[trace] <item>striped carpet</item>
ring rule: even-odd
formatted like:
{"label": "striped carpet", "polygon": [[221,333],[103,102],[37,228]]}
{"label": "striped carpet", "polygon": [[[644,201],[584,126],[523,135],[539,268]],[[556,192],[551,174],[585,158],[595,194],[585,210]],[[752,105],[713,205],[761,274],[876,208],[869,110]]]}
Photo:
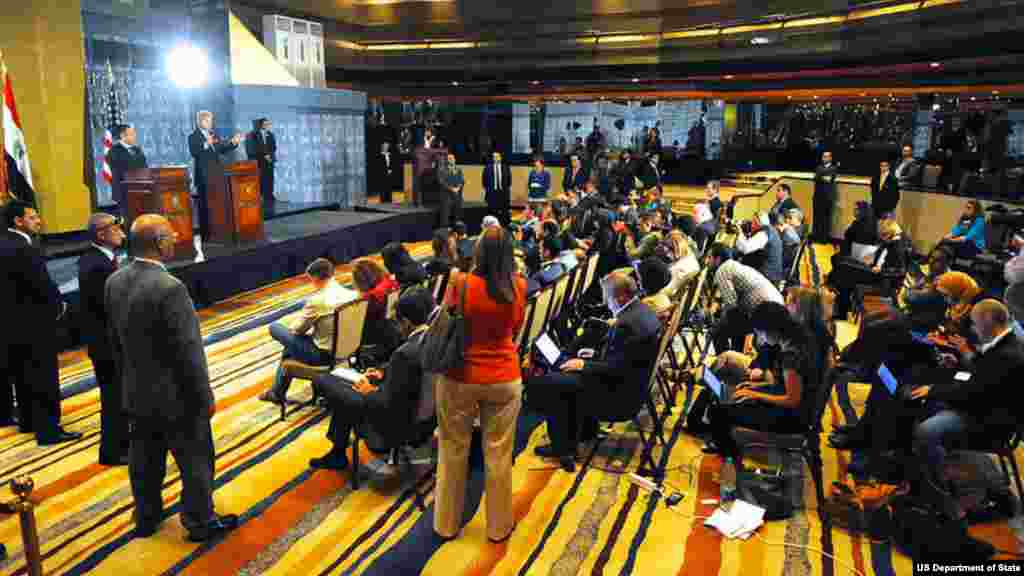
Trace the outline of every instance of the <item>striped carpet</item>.
{"label": "striped carpet", "polygon": [[[788,520],[770,523],[749,541],[724,541],[701,523],[714,507],[701,501],[718,496],[718,458],[701,455],[699,441],[681,431],[678,406],[666,424],[666,446],[655,449],[655,458],[668,468],[666,484],[686,496],[673,510],[628,482],[620,472],[637,468],[640,444],[628,425],[604,442],[587,471],[569,475],[532,456],[532,447],[546,441],[545,428],[533,414],[523,413],[519,424],[513,493],[518,527],[506,545],[486,543],[481,502],[483,475],[478,465],[470,476],[465,534],[458,540],[443,544],[431,535],[433,478],[406,474],[352,491],[346,474],[308,469],[308,459],[326,451],[326,416],[308,408],[279,423],[277,408],[256,399],[270,384],[281,349],[268,335],[269,322],[296,312],[311,288],[295,278],[232,299],[200,312],[218,410],[212,422],[217,453],[215,499],[219,511],[239,513],[243,524],[220,541],[201,545],[186,542],[177,516],[180,481],[171,459],[164,489],[168,517],[154,538],[132,539],[132,501],[126,468],[109,468],[97,464],[99,401],[89,362],[79,351],[61,357],[64,421],[69,429],[85,433],[81,442],[39,449],[31,437],[6,430],[0,438],[0,483],[24,475],[32,476],[45,574],[174,574],[373,575],[596,574],[760,575],[911,574],[911,561],[888,544],[849,534],[819,522],[810,474],[795,482],[795,495],[804,508]],[[825,418],[826,430],[851,418],[863,405],[867,388],[855,385],[835,392]],[[9,549],[9,558],[0,563],[0,574],[26,573],[17,516],[0,517],[0,539]],[[1007,522],[977,527],[976,532],[1005,550],[1018,550],[1018,534]],[[844,476],[848,455],[825,449],[825,482]],[[803,463],[789,459],[780,463],[787,474],[800,478]],[[309,384],[298,380],[292,388],[292,397],[309,397]],[[423,495],[428,508],[422,512],[416,503],[416,492]],[[429,253],[429,245],[419,244],[413,255]],[[11,498],[5,486],[0,499]]]}

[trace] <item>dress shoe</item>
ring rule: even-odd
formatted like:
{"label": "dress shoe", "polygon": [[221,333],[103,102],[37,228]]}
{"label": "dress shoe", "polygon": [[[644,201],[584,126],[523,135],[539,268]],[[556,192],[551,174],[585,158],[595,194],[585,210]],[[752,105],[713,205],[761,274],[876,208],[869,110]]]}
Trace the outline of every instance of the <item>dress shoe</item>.
{"label": "dress shoe", "polygon": [[709,440],[702,446],[701,451],[705,454],[721,454],[721,450],[718,445],[714,442]]}
{"label": "dress shoe", "polygon": [[237,515],[232,514],[220,515],[215,514],[213,519],[210,522],[203,526],[188,530],[188,540],[192,542],[204,542],[218,535],[237,527],[239,519]]}
{"label": "dress shoe", "polygon": [[106,457],[108,458],[101,457],[99,460],[99,464],[106,466],[124,466],[129,465],[129,456],[126,454],[118,456],[112,458]]}
{"label": "dress shoe", "polygon": [[76,441],[82,438],[82,434],[77,432],[68,432],[59,427],[55,431],[45,434],[37,434],[37,443],[41,446],[49,446],[67,442]]}
{"label": "dress shoe", "polygon": [[286,402],[285,398],[276,395],[271,391],[268,390],[259,396],[259,400],[279,405],[284,405]]}
{"label": "dress shoe", "polygon": [[348,469],[349,463],[346,455],[342,452],[332,450],[323,456],[316,458],[312,458],[309,462],[310,467],[317,469],[322,469],[343,471]]}
{"label": "dress shoe", "polygon": [[153,536],[158,529],[159,523],[144,522],[136,525],[134,532],[134,536],[137,538],[147,538]]}
{"label": "dress shoe", "polygon": [[575,471],[575,459],[573,455],[557,454],[551,444],[535,446],[534,453],[538,456],[547,459],[558,459],[560,465],[563,470],[570,473]]}

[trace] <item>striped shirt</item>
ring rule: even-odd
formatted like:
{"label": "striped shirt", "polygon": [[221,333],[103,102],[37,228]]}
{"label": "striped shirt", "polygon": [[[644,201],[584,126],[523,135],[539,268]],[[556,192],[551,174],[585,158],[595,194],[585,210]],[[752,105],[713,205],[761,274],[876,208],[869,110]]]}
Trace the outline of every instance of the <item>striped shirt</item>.
{"label": "striped shirt", "polygon": [[784,299],[775,285],[757,270],[734,260],[729,260],[718,267],[714,277],[715,284],[721,299],[723,311],[737,307],[750,315],[759,304],[766,302],[776,302],[784,305]]}

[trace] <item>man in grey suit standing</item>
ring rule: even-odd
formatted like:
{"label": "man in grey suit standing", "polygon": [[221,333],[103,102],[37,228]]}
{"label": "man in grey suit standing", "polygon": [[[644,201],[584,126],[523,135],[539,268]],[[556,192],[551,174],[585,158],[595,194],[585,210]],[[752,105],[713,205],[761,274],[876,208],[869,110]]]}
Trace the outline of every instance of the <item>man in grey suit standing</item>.
{"label": "man in grey suit standing", "polygon": [[130,479],[135,505],[136,537],[147,537],[155,533],[163,517],[162,487],[166,471],[167,451],[171,452],[181,473],[182,489],[182,520],[190,541],[201,542],[238,525],[238,517],[234,515],[217,515],[213,509],[214,448],[210,423],[215,407],[198,319],[186,287],[166,270],[163,262],[172,257],[176,235],[166,218],[147,213],[137,218],[131,228],[131,245],[136,256],[133,262],[114,273],[106,282],[105,305],[109,315],[110,347],[123,387],[123,408],[131,423]]}

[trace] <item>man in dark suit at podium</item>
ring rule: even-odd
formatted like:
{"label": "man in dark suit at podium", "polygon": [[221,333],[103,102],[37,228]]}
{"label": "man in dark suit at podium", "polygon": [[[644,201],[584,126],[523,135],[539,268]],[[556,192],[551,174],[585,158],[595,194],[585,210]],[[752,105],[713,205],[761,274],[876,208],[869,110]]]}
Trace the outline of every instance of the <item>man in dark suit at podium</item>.
{"label": "man in dark suit at podium", "polygon": [[246,151],[248,160],[256,160],[259,166],[263,213],[265,220],[273,215],[275,203],[274,190],[274,168],[276,161],[276,140],[274,135],[271,131],[272,123],[268,118],[261,118],[254,121],[254,130],[246,136]]}
{"label": "man in dark suit at podium", "polygon": [[382,203],[392,203],[392,195],[397,167],[395,155],[391,153],[389,142],[383,142],[379,153],[374,155],[371,161],[370,168],[370,177],[371,187],[367,195],[378,194]]}
{"label": "man in dark suit at podium", "polygon": [[124,177],[126,172],[133,170],[147,167],[147,159],[141,149],[136,145],[137,139],[136,130],[130,125],[125,124],[115,127],[115,136],[118,140],[111,148],[107,156],[107,162],[111,169],[112,178],[111,183],[113,200],[117,203],[119,212],[123,216],[127,215],[127,192],[123,186]]}
{"label": "man in dark suit at podium", "polygon": [[494,152],[492,156],[493,161],[484,168],[482,178],[482,184],[485,191],[485,199],[490,213],[495,215],[504,227],[508,227],[510,220],[511,172],[509,166],[504,163],[501,152]]}
{"label": "man in dark suit at podium", "polygon": [[241,140],[241,135],[237,134],[227,141],[220,140],[213,131],[214,116],[212,112],[200,110],[197,114],[197,128],[189,137],[189,151],[195,162],[194,171],[194,180],[198,201],[200,236],[204,242],[209,236],[209,218],[207,193],[210,176],[219,177],[222,170],[221,154],[234,150]]}
{"label": "man in dark suit at podium", "polygon": [[127,465],[129,452],[128,422],[122,412],[122,390],[110,347],[108,336],[107,316],[104,299],[106,280],[119,268],[115,252],[123,244],[125,237],[120,221],[110,214],[97,213],[90,218],[88,229],[93,244],[78,260],[78,277],[80,290],[81,334],[94,368],[101,396],[99,464],[111,466]]}

